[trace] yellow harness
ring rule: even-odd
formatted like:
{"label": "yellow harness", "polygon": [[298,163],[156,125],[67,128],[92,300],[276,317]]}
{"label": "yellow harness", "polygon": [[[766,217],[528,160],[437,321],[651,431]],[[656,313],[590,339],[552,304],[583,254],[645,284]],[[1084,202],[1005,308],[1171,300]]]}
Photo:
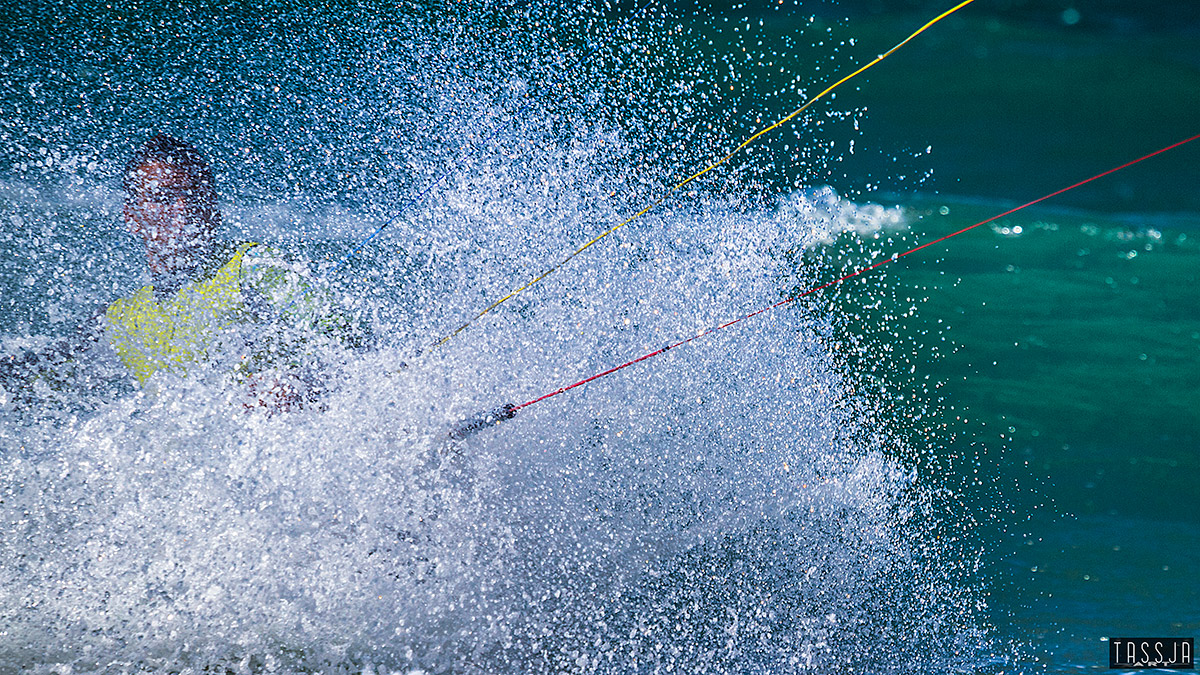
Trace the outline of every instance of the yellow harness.
{"label": "yellow harness", "polygon": [[217,336],[231,327],[249,320],[240,286],[243,255],[256,243],[245,243],[238,246],[234,255],[209,278],[190,282],[161,304],[156,298],[153,285],[147,285],[131,296],[114,301],[106,310],[106,338],[124,364],[143,385],[152,375],[161,370],[184,372],[193,363],[206,360]]}

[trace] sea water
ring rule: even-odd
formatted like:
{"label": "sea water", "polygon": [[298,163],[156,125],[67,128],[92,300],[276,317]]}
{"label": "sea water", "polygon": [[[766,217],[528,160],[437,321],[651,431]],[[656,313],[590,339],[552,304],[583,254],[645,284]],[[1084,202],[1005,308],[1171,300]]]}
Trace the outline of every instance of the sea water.
{"label": "sea water", "polygon": [[[245,410],[243,393],[214,366],[137,389],[100,357],[94,386],[46,392],[33,408],[6,398],[0,430],[0,669],[15,672],[1020,672],[1104,666],[1106,635],[1195,632],[1195,463],[1195,363],[1200,331],[1194,296],[1199,234],[1190,214],[1111,213],[1110,204],[1041,210],[973,233],[887,271],[792,304],[523,410],[517,417],[455,444],[445,434],[457,421],[505,403],[521,403],[1004,209],[996,195],[929,196],[936,175],[923,143],[886,157],[873,176],[852,173],[873,114],[840,99],[745,159],[694,184],[434,350],[431,343],[716,156],[736,135],[785,113],[856,57],[854,38],[897,18],[846,20],[840,7],[772,13],[669,7],[535,7],[499,5],[322,10],[276,4],[253,11],[119,9],[87,20],[78,8],[9,25],[3,177],[5,356],[72,334],[96,309],[147,282],[137,243],[120,226],[119,168],[139,141],[158,129],[191,140],[215,163],[228,237],[272,242],[307,264],[380,336],[372,353],[328,353],[331,390],[318,405],[274,415]],[[356,244],[390,221],[368,248],[342,263]]]}

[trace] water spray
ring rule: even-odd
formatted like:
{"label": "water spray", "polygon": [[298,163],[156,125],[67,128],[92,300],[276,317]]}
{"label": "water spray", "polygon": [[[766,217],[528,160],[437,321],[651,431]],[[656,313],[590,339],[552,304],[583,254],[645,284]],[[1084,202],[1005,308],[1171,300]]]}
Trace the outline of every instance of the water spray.
{"label": "water spray", "polygon": [[509,404],[478,418],[474,418],[465,425],[451,432],[451,438],[459,440],[472,433],[494,425],[502,420],[511,418],[522,409],[584,385],[665,353],[668,351],[794,302],[802,298],[853,279],[929,247],[948,240],[1047,200],[1199,139],[1197,134],[1038,198],[946,235],[896,254],[876,263],[859,268],[845,275],[790,296],[783,300],[721,324],[706,329],[690,337],[684,338],[634,359],[542,395],[520,404]]}
{"label": "water spray", "polygon": [[766,134],[790,122],[818,101],[845,83],[874,66],[907,44],[928,29],[965,6],[971,4],[975,0],[964,0],[929,21],[892,48],[877,56],[871,61],[833,83],[792,112],[774,123],[754,133],[722,157],[701,170],[687,177],[655,199],[639,211],[594,237],[558,262],[506,295],[498,299],[434,344],[438,347],[457,335],[495,308],[544,279],[592,246],[665,202],[674,193],[709,172],[725,163]]}
{"label": "water spray", "polygon": [[[428,193],[447,178],[461,162],[455,162],[446,166],[441,173],[414,196],[402,204],[391,217],[367,236],[353,249],[327,270],[325,274],[331,274],[359,253],[384,230],[394,224],[413,206],[423,200]],[[514,120],[519,118],[532,107],[534,101],[528,101],[508,117],[508,120],[496,125],[493,130],[467,151],[463,153],[462,157],[470,156],[493,139],[500,131],[504,129]],[[600,41],[593,47],[587,50],[564,71],[569,73],[588,61],[606,41]],[[656,0],[648,0],[614,29],[615,33],[631,23]]]}

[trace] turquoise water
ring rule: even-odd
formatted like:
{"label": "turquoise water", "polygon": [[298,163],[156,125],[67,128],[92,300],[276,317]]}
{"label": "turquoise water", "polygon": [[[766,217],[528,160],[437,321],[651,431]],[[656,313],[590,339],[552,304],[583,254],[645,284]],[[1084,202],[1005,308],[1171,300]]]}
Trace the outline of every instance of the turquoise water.
{"label": "turquoise water", "polygon": [[[150,671],[483,672],[705,672],[1072,672],[1106,667],[1106,636],[1200,634],[1198,508],[1200,191],[1195,190],[1198,148],[1186,147],[932,248],[830,291],[549,401],[471,442],[464,463],[429,458],[442,428],[483,408],[536,396],[875,260],[958,229],[1192,134],[1200,101],[1200,29],[1190,3],[987,5],[981,0],[896,54],[750,154],[604,242],[437,356],[414,357],[432,340],[754,129],[791,110],[819,84],[889,47],[941,8],[868,3],[719,6],[583,7],[504,5],[223,9],[90,11],[68,6],[6,18],[0,143],[2,352],[10,355],[71,331],[86,315],[144,281],[138,250],[119,225],[119,166],[153,129],[186,136],[213,159],[231,235],[282,243],[321,273],[447,167],[453,172],[331,283],[386,336],[371,356],[338,355],[340,386],[326,407],[268,419],[230,413],[234,393],[212,373],[141,394],[119,379],[89,392],[69,392],[33,410],[0,411],[0,670]],[[579,67],[580,46],[613,34]]]}
{"label": "turquoise water", "polygon": [[[895,422],[918,437],[938,439],[942,461],[931,472],[969,473],[964,498],[1007,515],[989,527],[990,567],[1000,621],[1007,633],[1030,641],[1051,670],[1104,667],[1102,637],[1136,632],[1190,635],[1197,628],[1196,596],[1185,581],[1196,573],[1197,495],[1194,486],[1198,416],[1193,381],[1200,329],[1192,295],[1198,251],[1192,226],[1185,218],[1149,224],[1152,218],[1035,208],[929,249],[928,257],[904,259],[886,274],[886,292],[873,294],[871,281],[842,291],[837,303],[848,318],[846,332],[867,337],[869,348],[851,358],[854,368],[871,368],[886,345],[887,367],[870,369],[892,395],[942,402],[934,428]],[[899,244],[926,241],[1005,210],[1009,204],[944,199],[909,203],[923,218]],[[883,302],[864,311],[863,294]]]}
{"label": "turquoise water", "polygon": [[[1188,149],[1135,168],[906,259],[887,273],[889,289],[878,311],[854,311],[870,281],[842,294],[838,305],[864,321],[847,322],[850,333],[915,307],[911,315],[868,333],[880,344],[899,339],[905,366],[882,373],[890,388],[955,408],[936,432],[946,455],[964,457],[982,484],[980,503],[1004,502],[1010,518],[988,537],[998,619],[1006,633],[1028,641],[1050,671],[1104,668],[1105,636],[1127,633],[1194,636],[1200,623],[1196,595],[1185,580],[1197,573],[1197,439],[1200,429],[1195,383],[1200,336],[1197,279],[1196,150]],[[1055,12],[1043,11],[1023,22],[1001,15],[971,16],[937,35],[862,89],[886,153],[931,142],[932,184],[946,195],[895,195],[922,217],[907,241],[924,242],[1194,133],[1197,87],[1196,24],[1182,5],[1147,5],[1121,16],[1104,16],[1104,8],[1077,6],[1091,27],[1054,25]],[[1138,31],[1176,16],[1175,26]]]}

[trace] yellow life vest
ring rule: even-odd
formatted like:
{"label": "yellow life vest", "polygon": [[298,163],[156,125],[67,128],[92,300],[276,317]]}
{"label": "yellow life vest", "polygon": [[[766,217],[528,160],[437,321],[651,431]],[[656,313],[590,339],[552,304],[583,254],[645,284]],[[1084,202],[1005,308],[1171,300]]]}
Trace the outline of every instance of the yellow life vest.
{"label": "yellow life vest", "polygon": [[107,308],[105,333],[109,342],[123,363],[143,385],[156,372],[167,370],[183,373],[193,364],[207,359],[217,337],[232,326],[249,320],[240,286],[243,256],[256,243],[245,243],[238,246],[234,255],[208,278],[190,282],[160,304],[151,285],[145,286],[131,296],[117,300]]}

